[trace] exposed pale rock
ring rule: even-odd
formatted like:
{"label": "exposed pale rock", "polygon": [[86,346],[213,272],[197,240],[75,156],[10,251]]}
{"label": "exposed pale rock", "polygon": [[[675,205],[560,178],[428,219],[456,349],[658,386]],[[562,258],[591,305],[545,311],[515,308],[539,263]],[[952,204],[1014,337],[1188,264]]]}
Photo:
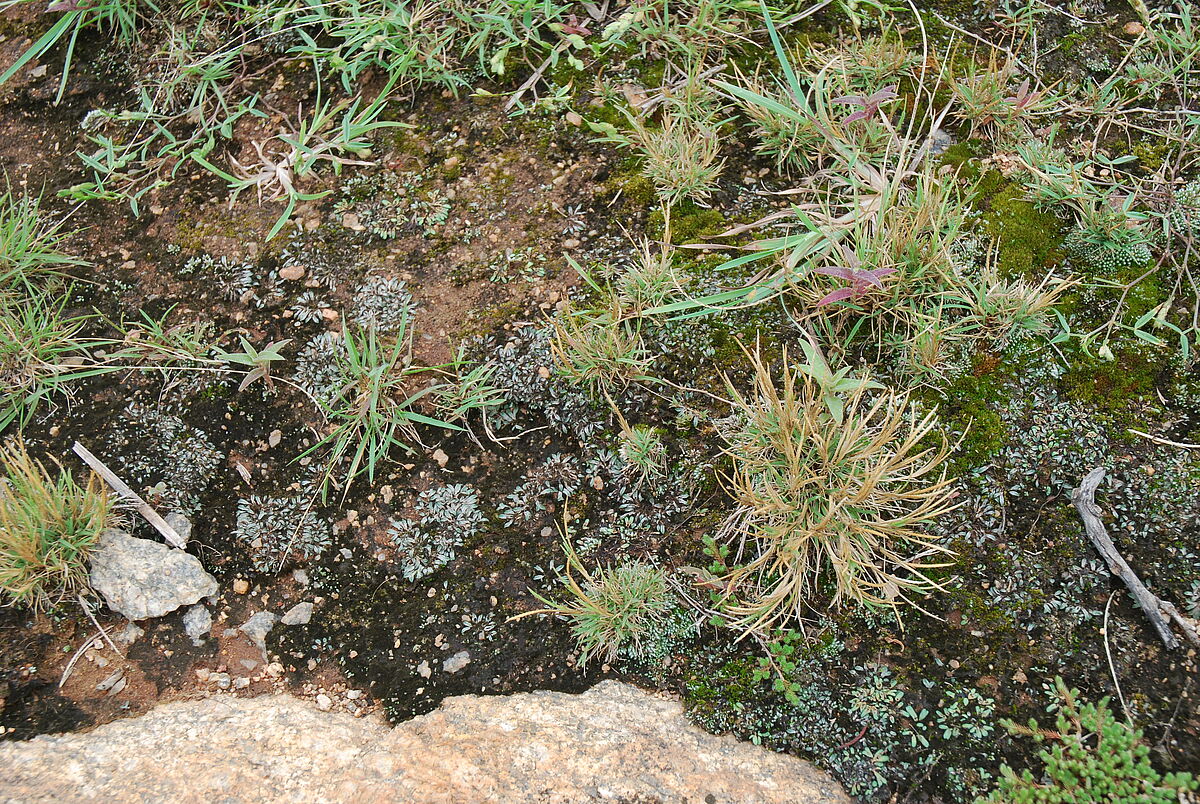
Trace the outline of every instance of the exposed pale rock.
{"label": "exposed pale rock", "polygon": [[202,644],[203,638],[209,634],[213,623],[213,617],[207,608],[200,604],[194,604],[184,614],[182,620],[185,634],[191,638],[194,644],[198,646]]}
{"label": "exposed pale rock", "polygon": [[185,544],[190,541],[193,528],[191,521],[181,512],[170,512],[165,516],[165,520],[176,532],[181,538]]}
{"label": "exposed pale rock", "polygon": [[851,801],[829,777],[806,762],[733,739],[706,734],[685,720],[679,702],[664,700],[613,680],[580,695],[542,692],[509,696],[470,696],[448,699],[439,710],[390,729],[379,720],[318,711],[310,704],[287,696],[183,701],[165,704],[141,717],[107,724],[89,733],[37,738],[27,743],[0,743],[0,800],[30,802],[137,801],[208,802],[416,802],[438,804],[485,801],[563,803],[602,801],[847,804]]}
{"label": "exposed pale rock", "polygon": [[308,624],[311,620],[313,612],[314,604],[310,601],[306,601],[297,604],[287,611],[281,619],[281,623],[286,626],[292,626]]}
{"label": "exposed pale rock", "polygon": [[442,671],[452,674],[459,672],[467,666],[471,660],[470,655],[468,651],[461,651],[443,660]]}
{"label": "exposed pale rock", "polygon": [[90,581],[93,588],[102,594],[110,609],[134,621],[161,616],[216,593],[218,588],[216,579],[204,570],[199,560],[191,554],[155,541],[133,537],[120,531],[111,529],[104,532],[90,558]]}
{"label": "exposed pale rock", "polygon": [[279,620],[279,616],[269,612],[258,612],[250,617],[238,630],[246,635],[265,655],[266,651],[265,641],[267,636]]}

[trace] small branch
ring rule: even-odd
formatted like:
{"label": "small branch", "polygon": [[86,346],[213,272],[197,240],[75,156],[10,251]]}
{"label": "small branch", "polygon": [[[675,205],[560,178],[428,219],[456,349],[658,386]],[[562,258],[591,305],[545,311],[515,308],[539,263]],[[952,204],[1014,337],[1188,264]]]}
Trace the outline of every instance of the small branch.
{"label": "small branch", "polygon": [[109,485],[117,493],[131,502],[148,522],[158,530],[171,545],[180,549],[186,548],[186,542],[172,526],[166,521],[123,481],[119,478],[102,462],[77,440],[72,450]]}
{"label": "small branch", "polygon": [[857,743],[866,735],[869,724],[864,724],[857,736],[846,742],[838,746],[835,750],[839,750],[847,748]]}
{"label": "small branch", "polygon": [[537,84],[551,64],[555,62],[558,56],[570,46],[569,40],[563,39],[558,44],[542,63],[513,94],[504,106],[504,111],[509,112],[520,100],[525,93]]}
{"label": "small branch", "polygon": [[1094,500],[1094,495],[1105,474],[1103,468],[1096,468],[1086,475],[1078,488],[1072,491],[1071,497],[1082,519],[1089,539],[1107,563],[1111,572],[1122,580],[1132,594],[1168,649],[1179,647],[1179,641],[1171,630],[1169,621],[1163,617],[1164,612],[1179,626],[1189,641],[1200,648],[1200,636],[1194,623],[1181,615],[1174,605],[1157,597],[1143,583],[1115,547],[1100,518],[1101,513]]}
{"label": "small branch", "polygon": [[[79,658],[94,645],[94,638],[88,637],[70,659],[64,669],[57,688],[62,690]],[[103,638],[109,645],[118,657],[123,656],[104,628],[99,623],[91,611],[86,600],[82,595],[78,595],[77,600],[85,613]]]}
{"label": "small branch", "polygon": [[1200,629],[1197,625],[1197,621],[1184,615],[1171,602],[1159,599],[1160,609],[1181,629],[1188,641],[1200,648]]}
{"label": "small branch", "polygon": [[1133,723],[1121,688],[1113,659],[1109,638],[1109,615],[1112,602],[1118,590],[1114,590],[1110,595],[1105,606],[1102,632],[1104,639],[1104,645],[1110,672],[1118,698],[1127,721],[1131,724]]}
{"label": "small branch", "polygon": [[79,594],[77,599],[85,613],[107,643],[117,655],[121,655],[120,651],[108,634],[95,617],[82,594]]}
{"label": "small branch", "polygon": [[76,663],[83,654],[95,644],[95,638],[89,636],[83,643],[81,647],[77,649],[66,665],[60,678],[58,689],[61,690],[69,678]]}
{"label": "small branch", "polygon": [[1128,432],[1158,444],[1185,449],[1200,449],[1200,444],[1173,441],[1159,437],[1131,428],[1126,428]]}

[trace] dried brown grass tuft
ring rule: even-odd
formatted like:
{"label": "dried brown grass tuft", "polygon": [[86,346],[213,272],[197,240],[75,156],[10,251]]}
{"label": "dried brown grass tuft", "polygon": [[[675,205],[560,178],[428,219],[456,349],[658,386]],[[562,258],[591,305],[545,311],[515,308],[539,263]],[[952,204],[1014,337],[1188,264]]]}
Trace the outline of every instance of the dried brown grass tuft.
{"label": "dried brown grass tuft", "polygon": [[[906,395],[876,390],[865,380],[844,395],[844,409],[838,417],[827,407],[821,386],[802,371],[788,367],[778,383],[760,354],[749,354],[755,376],[753,393],[746,397],[727,384],[743,424],[725,435],[734,470],[727,480],[738,507],[722,524],[721,536],[737,544],[737,564],[727,576],[731,613],[747,628],[767,628],[791,616],[799,617],[823,597],[834,607],[850,603],[898,607],[941,587],[927,572],[948,564],[930,560],[950,553],[924,534],[921,527],[953,508],[953,493],[944,465],[949,449],[944,437],[936,436],[934,413],[917,416]],[[925,447],[930,439],[941,444]]]}

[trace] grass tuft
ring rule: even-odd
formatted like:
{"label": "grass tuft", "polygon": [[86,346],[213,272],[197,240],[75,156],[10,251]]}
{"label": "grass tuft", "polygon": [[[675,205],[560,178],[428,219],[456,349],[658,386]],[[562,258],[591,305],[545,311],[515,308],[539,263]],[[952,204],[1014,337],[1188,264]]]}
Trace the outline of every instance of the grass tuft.
{"label": "grass tuft", "polygon": [[[725,434],[734,471],[728,481],[737,506],[720,528],[723,537],[739,544],[739,561],[726,578],[732,603],[730,610],[742,627],[766,628],[803,613],[822,597],[835,607],[848,603],[895,607],[940,587],[925,573],[946,563],[929,563],[928,558],[950,552],[922,533],[921,527],[951,509],[953,495],[943,465],[949,450],[943,437],[938,447],[923,446],[929,438],[937,439],[933,413],[918,419],[905,397],[885,389],[869,397],[878,385],[806,367],[785,370],[779,384],[760,354],[749,355],[755,375],[755,391],[747,397],[728,384],[742,425]],[[831,407],[820,378],[827,376],[842,389]]]}
{"label": "grass tuft", "polygon": [[[602,566],[589,573],[568,541],[564,540],[563,547],[567,557],[567,565],[562,580],[572,598],[564,603],[533,593],[546,608],[520,615],[546,614],[562,616],[571,621],[571,629],[581,649],[580,663],[585,664],[596,656],[605,662],[613,662],[620,653],[636,656],[643,652],[643,643],[653,640],[676,608],[676,601],[663,570],[647,563],[635,561],[613,566]],[[573,570],[582,580],[576,580]]]}
{"label": "grass tuft", "polygon": [[98,477],[90,472],[85,486],[78,485],[70,472],[60,466],[56,477],[52,477],[42,463],[32,458],[19,440],[0,448],[0,550],[0,590],[9,603],[44,610],[88,588],[87,556],[112,518],[112,502]]}
{"label": "grass tuft", "polygon": [[42,212],[39,199],[27,197],[16,198],[10,193],[4,193],[0,198],[0,291],[5,293],[30,287],[37,280],[60,274],[64,268],[85,262],[64,253],[58,248],[70,233],[63,231],[61,222],[48,220]]}

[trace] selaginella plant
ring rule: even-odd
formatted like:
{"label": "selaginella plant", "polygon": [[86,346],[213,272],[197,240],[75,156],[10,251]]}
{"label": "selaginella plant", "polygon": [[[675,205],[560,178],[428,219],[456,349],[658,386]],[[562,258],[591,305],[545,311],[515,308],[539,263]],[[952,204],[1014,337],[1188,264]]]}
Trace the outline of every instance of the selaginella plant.
{"label": "selaginella plant", "polygon": [[832,372],[814,347],[806,365],[790,366],[784,353],[782,377],[777,381],[762,354],[747,352],[754,375],[754,388],[746,395],[726,381],[736,415],[723,432],[733,469],[727,479],[736,507],[721,526],[720,535],[733,544],[736,562],[725,577],[726,609],[739,627],[765,629],[802,614],[823,598],[833,607],[851,604],[898,607],[940,587],[927,571],[946,566],[947,549],[926,535],[921,528],[952,508],[953,491],[943,465],[949,448],[936,431],[934,414],[919,415],[905,396],[845,371]]}
{"label": "selaginella plant", "polygon": [[1185,800],[1186,792],[1200,789],[1200,780],[1186,772],[1161,774],[1150,763],[1150,747],[1142,740],[1142,731],[1118,720],[1108,708],[1108,697],[1096,703],[1080,703],[1078,690],[1068,689],[1060,677],[1055,682],[1060,705],[1054,729],[1043,728],[1032,718],[1026,727],[1008,720],[1001,722],[1011,734],[1028,737],[1044,747],[1037,754],[1043,766],[1037,778],[1029,769],[1019,775],[1007,766],[1001,767],[1001,777],[995,790],[977,804],[1066,804],[1070,802],[1104,802],[1108,804],[1174,804]]}
{"label": "selaginella plant", "polygon": [[27,606],[37,610],[46,609],[88,588],[87,556],[112,518],[112,502],[98,477],[92,473],[83,487],[77,484],[70,471],[61,467],[53,478],[43,464],[30,456],[19,440],[0,448],[0,595],[9,603]]}

